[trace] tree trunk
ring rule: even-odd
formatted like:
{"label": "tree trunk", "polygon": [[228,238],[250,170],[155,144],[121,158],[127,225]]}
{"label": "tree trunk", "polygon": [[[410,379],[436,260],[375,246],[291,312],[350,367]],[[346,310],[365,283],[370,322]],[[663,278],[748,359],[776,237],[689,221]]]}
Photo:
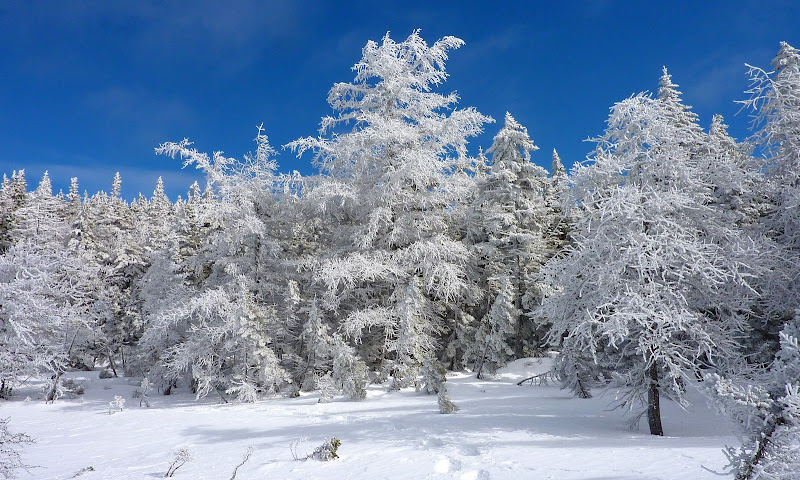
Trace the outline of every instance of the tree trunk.
{"label": "tree trunk", "polygon": [[118,376],[112,354],[110,348],[108,348],[107,351],[107,355],[113,374],[116,379]]}
{"label": "tree trunk", "polygon": [[654,359],[648,370],[648,374],[650,383],[648,390],[648,397],[647,416],[651,435],[663,436],[663,432],[661,420],[660,405],[660,397],[658,385],[658,368]]}
{"label": "tree trunk", "polygon": [[736,480],[751,480],[766,453],[766,447],[771,441],[777,427],[784,421],[781,417],[774,422],[773,421],[762,434],[762,438],[760,442],[758,442],[757,447],[752,455],[740,469],[736,476]]}
{"label": "tree trunk", "polygon": [[46,403],[53,403],[56,399],[56,395],[58,391],[59,384],[62,376],[62,372],[59,372],[52,376],[52,385],[47,394],[45,399]]}
{"label": "tree trunk", "polygon": [[[525,317],[522,310],[522,276],[519,253],[516,254],[516,265],[515,278],[516,288],[514,301],[517,311],[516,338],[514,344],[514,352],[516,358],[521,358],[524,356],[525,334],[527,333],[524,328]],[[520,248],[519,241],[515,239],[517,251]]]}

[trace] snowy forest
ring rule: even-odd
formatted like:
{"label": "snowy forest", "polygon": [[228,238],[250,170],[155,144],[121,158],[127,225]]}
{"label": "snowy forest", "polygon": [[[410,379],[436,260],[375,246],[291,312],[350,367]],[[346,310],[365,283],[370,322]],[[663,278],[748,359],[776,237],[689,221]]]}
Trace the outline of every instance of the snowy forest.
{"label": "snowy forest", "polygon": [[[4,174],[0,196],[0,406],[38,389],[31,402],[63,402],[82,393],[69,374],[99,370],[101,377],[135,379],[146,401],[183,392],[219,403],[264,402],[314,393],[320,402],[364,400],[369,388],[427,393],[443,414],[459,411],[459,399],[448,391],[450,372],[463,372],[490,383],[500,370],[519,358],[552,358],[552,368],[543,373],[580,400],[600,396],[619,424],[644,425],[653,436],[670,435],[672,425],[661,413],[666,402],[685,408],[705,401],[735,426],[741,443],[727,446],[728,473],[738,479],[797,479],[800,471],[800,51],[782,42],[774,59],[754,59],[740,100],[743,115],[751,115],[751,137],[732,139],[721,115],[702,125],[667,69],[654,73],[652,89],[618,101],[588,147],[592,152],[567,173],[555,149],[548,172],[532,134],[509,113],[495,122],[445,89],[447,58],[464,43],[450,36],[429,44],[416,31],[403,40],[368,41],[349,81],[333,84],[327,98],[332,114],[321,119],[317,133],[281,146],[270,145],[267,132],[256,128],[253,152],[240,159],[199,152],[188,139],[164,142],[154,150],[180,166],[200,169],[207,179],[171,202],[160,178],[151,195],[123,200],[120,174],[109,180],[109,192],[84,192],[74,177],[68,192],[54,192],[47,174],[41,179],[26,178],[24,168]],[[0,422],[0,474],[9,479],[20,473],[29,438],[11,419]],[[312,161],[317,174],[279,173],[278,152]],[[485,131],[496,132],[491,144],[480,150],[470,140]],[[686,395],[694,387],[704,396]]]}

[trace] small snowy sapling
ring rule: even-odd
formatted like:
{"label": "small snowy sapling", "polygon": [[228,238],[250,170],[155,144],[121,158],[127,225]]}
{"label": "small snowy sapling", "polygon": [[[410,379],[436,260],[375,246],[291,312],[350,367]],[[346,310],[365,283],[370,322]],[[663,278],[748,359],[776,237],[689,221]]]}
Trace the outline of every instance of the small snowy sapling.
{"label": "small snowy sapling", "polygon": [[452,401],[446,393],[446,389],[443,388],[439,390],[438,397],[438,402],[440,413],[445,414],[449,414],[458,412],[461,409],[454,403]]}
{"label": "small snowy sapling", "polygon": [[117,411],[123,411],[125,400],[124,398],[118,395],[115,395],[114,399],[109,402],[109,416]]}
{"label": "small snowy sapling", "polygon": [[341,445],[341,441],[336,437],[325,440],[321,446],[317,447],[309,457],[321,461],[330,461],[339,458],[337,452],[338,449]]}
{"label": "small snowy sapling", "polygon": [[192,459],[191,452],[186,448],[182,448],[175,452],[175,457],[164,476],[166,478],[173,477],[176,471],[185,464]]}

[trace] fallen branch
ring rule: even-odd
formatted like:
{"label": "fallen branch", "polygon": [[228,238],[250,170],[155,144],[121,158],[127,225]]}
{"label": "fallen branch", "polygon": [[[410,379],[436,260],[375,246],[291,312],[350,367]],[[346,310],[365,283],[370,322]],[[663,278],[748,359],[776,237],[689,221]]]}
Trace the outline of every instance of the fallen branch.
{"label": "fallen branch", "polygon": [[526,382],[530,382],[532,387],[534,385],[539,386],[548,385],[550,381],[556,381],[557,378],[554,372],[550,371],[544,373],[535,375],[524,379],[516,383],[518,386],[522,386]]}

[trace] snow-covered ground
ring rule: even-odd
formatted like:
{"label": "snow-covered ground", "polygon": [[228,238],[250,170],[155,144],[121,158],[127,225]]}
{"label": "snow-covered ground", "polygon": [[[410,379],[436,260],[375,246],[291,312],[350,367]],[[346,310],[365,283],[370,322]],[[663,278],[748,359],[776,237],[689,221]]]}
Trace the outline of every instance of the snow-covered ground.
{"label": "snow-covered ground", "polygon": [[[496,381],[480,381],[465,373],[448,376],[448,394],[462,408],[456,415],[439,414],[436,396],[407,391],[387,393],[382,387],[371,387],[367,400],[356,402],[341,400],[319,405],[315,392],[295,399],[275,399],[252,404],[218,404],[213,397],[196,402],[188,392],[166,397],[152,394],[152,408],[139,407],[139,400],[130,398],[137,384],[133,379],[99,379],[96,373],[71,375],[90,376],[90,385],[83,397],[46,404],[40,400],[0,402],[0,417],[11,417],[10,429],[31,435],[38,441],[23,450],[26,463],[39,466],[19,478],[68,479],[90,466],[94,469],[78,475],[81,480],[162,478],[179,447],[188,449],[194,458],[176,472],[174,479],[228,479],[250,445],[254,450],[252,458],[239,469],[236,479],[552,479],[633,480],[637,479],[694,480],[721,478],[707,469],[720,471],[726,462],[721,447],[736,442],[726,422],[709,411],[696,391],[690,395],[695,404],[687,413],[664,401],[665,438],[648,436],[643,424],[640,431],[628,431],[625,418],[617,411],[608,411],[609,396],[582,401],[556,386],[516,386],[518,380],[548,370],[548,360],[524,359],[512,363]],[[289,445],[301,439],[296,452],[307,455],[326,438],[335,436],[341,439],[338,461],[294,460]],[[117,394],[127,399],[124,411],[109,415],[108,404]]]}

